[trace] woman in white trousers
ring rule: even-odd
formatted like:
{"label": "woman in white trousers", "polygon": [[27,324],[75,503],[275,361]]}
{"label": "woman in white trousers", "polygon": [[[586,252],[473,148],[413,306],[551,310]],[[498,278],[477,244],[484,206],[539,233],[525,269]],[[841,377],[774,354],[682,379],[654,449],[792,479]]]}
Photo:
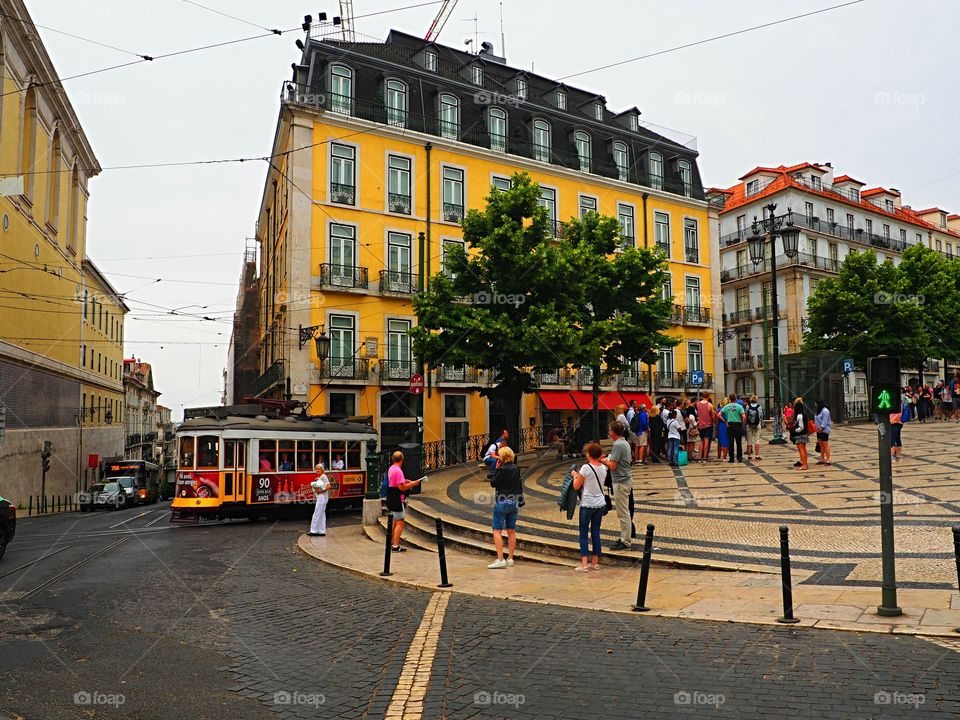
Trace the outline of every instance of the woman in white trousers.
{"label": "woman in white trousers", "polygon": [[328,502],[328,498],[330,487],[330,482],[324,472],[324,464],[321,462],[316,465],[315,470],[317,474],[316,478],[311,484],[316,496],[316,501],[315,508],[310,527],[309,536],[324,536],[326,531],[326,509]]}

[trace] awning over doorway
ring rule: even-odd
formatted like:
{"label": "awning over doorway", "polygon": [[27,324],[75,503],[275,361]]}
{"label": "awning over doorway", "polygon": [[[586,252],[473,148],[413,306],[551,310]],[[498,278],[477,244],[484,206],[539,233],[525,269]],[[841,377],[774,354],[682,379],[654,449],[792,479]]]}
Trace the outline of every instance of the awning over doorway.
{"label": "awning over doorway", "polygon": [[570,391],[539,391],[538,395],[545,409],[553,411],[560,410],[578,410]]}
{"label": "awning over doorway", "polygon": [[[546,410],[571,410],[588,411],[592,410],[593,404],[592,393],[587,391],[560,391],[545,390],[537,392]],[[614,391],[608,391],[599,393],[598,402],[599,409],[614,411],[619,404],[628,405],[630,399],[636,399],[638,403],[643,402],[650,408],[652,404],[648,396],[643,393],[622,393]]]}
{"label": "awning over doorway", "polygon": [[641,404],[645,405],[646,409],[651,409],[653,405],[651,398],[645,393],[624,391],[620,393],[624,398],[627,405],[632,400],[636,402],[637,408]]}

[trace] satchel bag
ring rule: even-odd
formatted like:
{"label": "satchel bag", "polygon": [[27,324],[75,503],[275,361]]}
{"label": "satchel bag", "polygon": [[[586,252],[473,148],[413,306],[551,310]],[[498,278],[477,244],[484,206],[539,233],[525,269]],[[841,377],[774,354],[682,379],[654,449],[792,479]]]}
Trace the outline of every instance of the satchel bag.
{"label": "satchel bag", "polygon": [[613,509],[613,505],[612,500],[606,489],[599,479],[599,476],[591,464],[590,468],[597,480],[598,484],[602,491],[604,496],[605,502],[603,513],[604,516]]}

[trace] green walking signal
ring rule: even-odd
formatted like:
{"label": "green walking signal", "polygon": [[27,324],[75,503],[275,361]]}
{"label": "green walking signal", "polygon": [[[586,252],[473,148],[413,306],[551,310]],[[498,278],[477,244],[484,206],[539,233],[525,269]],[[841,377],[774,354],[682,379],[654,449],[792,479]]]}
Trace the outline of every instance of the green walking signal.
{"label": "green walking signal", "polygon": [[871,393],[871,404],[870,411],[874,413],[885,413],[887,414],[901,412],[901,402],[899,388],[895,386],[874,385],[870,387]]}
{"label": "green walking signal", "polygon": [[870,390],[870,413],[885,414],[899,413],[902,409],[900,388],[901,376],[900,361],[899,357],[883,356],[876,356],[867,359],[867,373]]}

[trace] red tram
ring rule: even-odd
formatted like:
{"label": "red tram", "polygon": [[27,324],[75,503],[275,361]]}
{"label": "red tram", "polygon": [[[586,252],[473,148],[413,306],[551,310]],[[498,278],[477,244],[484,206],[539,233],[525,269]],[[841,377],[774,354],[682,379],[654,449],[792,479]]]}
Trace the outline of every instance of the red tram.
{"label": "red tram", "polygon": [[178,455],[175,495],[171,505],[174,521],[236,517],[258,518],[301,505],[312,505],[315,496],[309,483],[316,477],[314,469],[317,462],[323,462],[332,486],[330,504],[360,504],[367,487],[366,455],[375,447],[377,436],[372,427],[361,423],[291,414],[281,417],[267,417],[259,404],[187,410],[187,418],[177,429]]}

